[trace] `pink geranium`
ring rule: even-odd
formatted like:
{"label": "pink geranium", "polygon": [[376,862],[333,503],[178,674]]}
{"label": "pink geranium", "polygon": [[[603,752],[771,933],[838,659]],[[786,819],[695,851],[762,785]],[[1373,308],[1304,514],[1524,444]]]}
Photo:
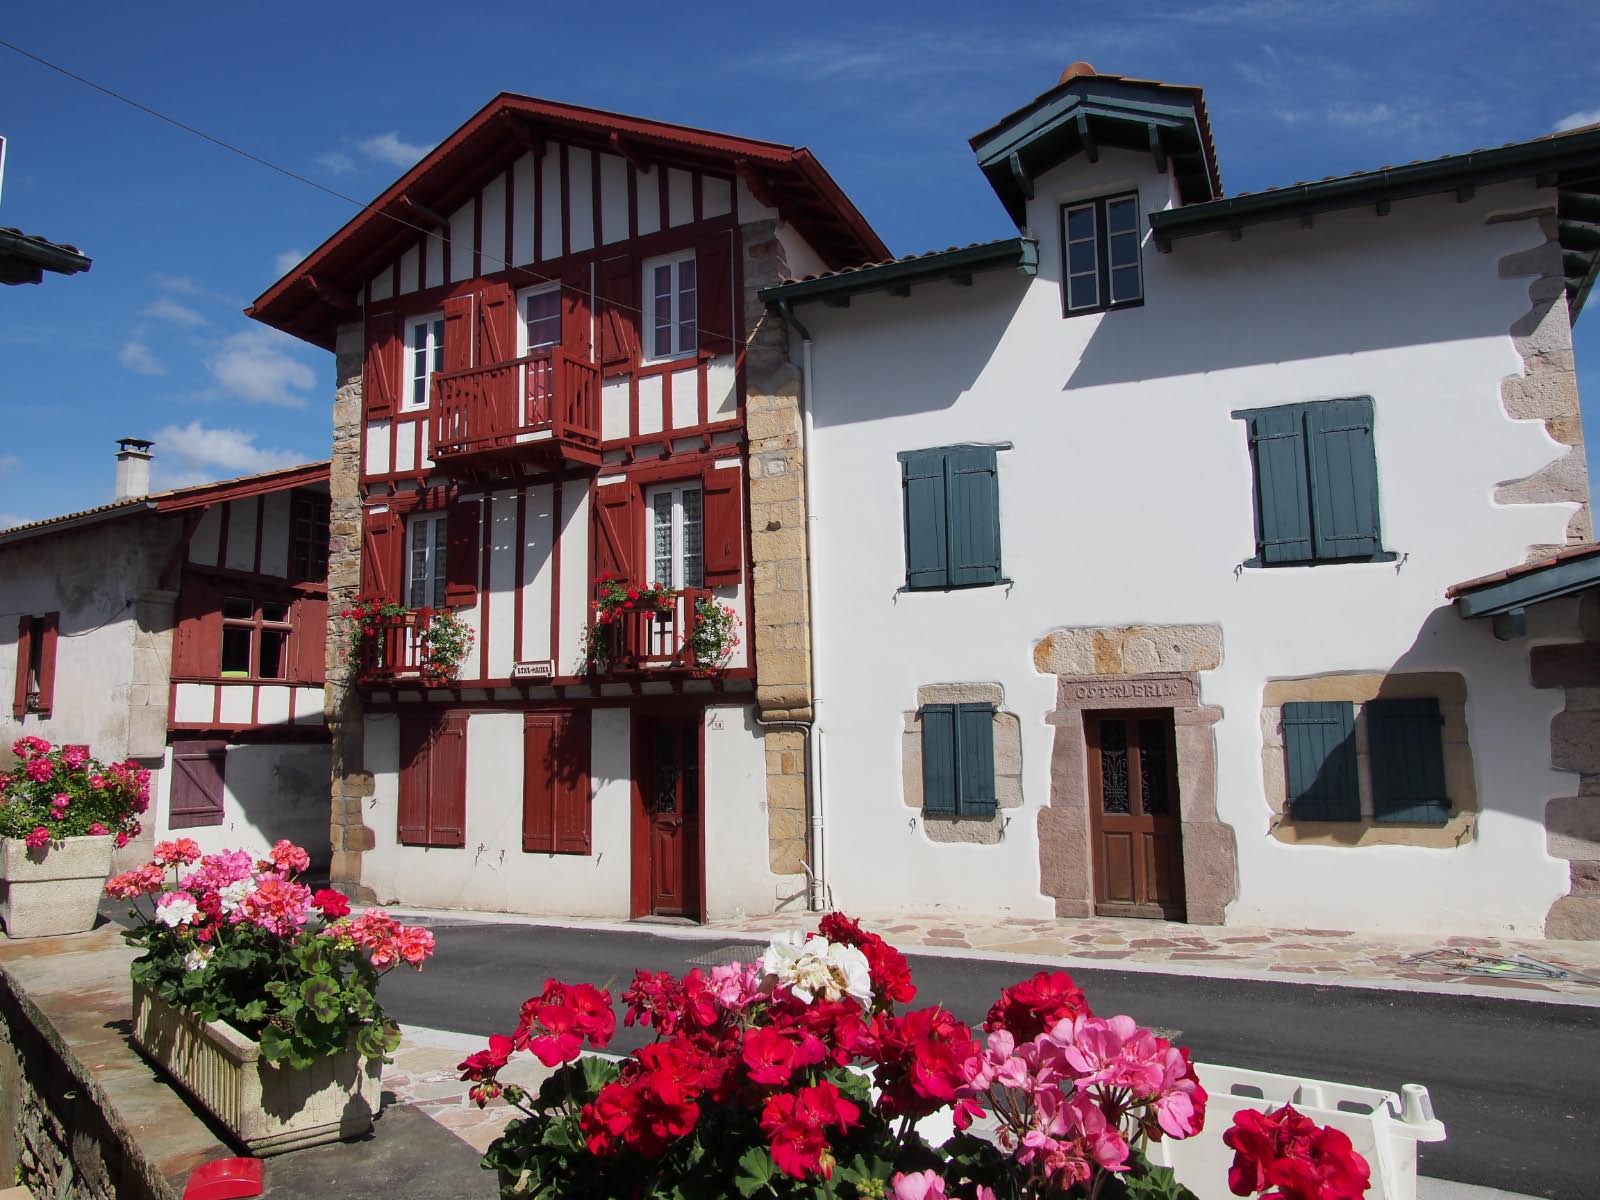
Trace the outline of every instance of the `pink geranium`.
{"label": "pink geranium", "polygon": [[152,861],[159,866],[187,865],[198,861],[201,856],[201,849],[195,841],[186,837],[181,837],[175,840],[156,843],[152,851]]}
{"label": "pink geranium", "polygon": [[302,927],[308,918],[311,905],[311,890],[303,885],[272,876],[267,876],[260,879],[254,889],[243,897],[235,914],[237,920],[247,921],[282,937],[290,937]]}
{"label": "pink geranium", "polygon": [[270,864],[264,861],[262,865],[285,874],[304,872],[309,868],[310,862],[308,852],[284,839],[280,839],[269,852]]}
{"label": "pink geranium", "polygon": [[51,839],[50,831],[45,826],[38,826],[24,836],[24,842],[29,849],[36,850],[46,847]]}

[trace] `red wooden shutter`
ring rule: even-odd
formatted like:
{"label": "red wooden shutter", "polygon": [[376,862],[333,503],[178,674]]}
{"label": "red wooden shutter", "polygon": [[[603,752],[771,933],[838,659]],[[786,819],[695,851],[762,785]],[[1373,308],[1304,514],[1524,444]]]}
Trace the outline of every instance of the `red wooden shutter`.
{"label": "red wooden shutter", "polygon": [[408,845],[425,845],[428,841],[429,762],[433,725],[432,717],[427,713],[401,714],[399,734],[398,841]]}
{"label": "red wooden shutter", "polygon": [[292,605],[294,626],[292,634],[293,643],[290,667],[290,680],[306,684],[321,684],[325,680],[326,656],[327,599],[306,596],[298,598]]}
{"label": "red wooden shutter", "polygon": [[449,505],[447,513],[447,548],[445,601],[448,606],[471,606],[477,603],[481,545],[481,512],[483,501],[477,498],[455,500]]}
{"label": "red wooden shutter", "polygon": [[524,713],[524,753],[523,820],[522,845],[525,852],[553,853],[555,848],[554,827],[556,766],[559,716],[553,713]]}
{"label": "red wooden shutter", "polygon": [[735,329],[734,280],[732,245],[733,233],[729,231],[715,236],[697,248],[698,333],[700,350],[716,355],[731,355],[739,343]]}
{"label": "red wooden shutter", "polygon": [[478,334],[477,363],[481,366],[510,362],[515,356],[515,308],[510,287],[501,281],[487,284],[481,294],[478,313]]}
{"label": "red wooden shutter", "polygon": [[613,487],[597,491],[596,511],[595,562],[597,575],[608,573],[642,583],[644,579],[636,574],[634,565],[639,553],[637,545],[638,513],[633,502],[638,490],[631,486]]}
{"label": "red wooden shutter", "polygon": [[743,575],[742,530],[742,510],[740,487],[740,470],[736,468],[717,469],[713,466],[704,471],[702,482],[703,494],[703,575],[706,586],[738,584]]}
{"label": "red wooden shutter", "polygon": [[395,312],[369,313],[367,323],[367,348],[363,373],[363,398],[368,420],[390,417],[398,403],[399,383],[402,371],[403,341],[401,321]]}
{"label": "red wooden shutter", "polygon": [[553,804],[553,836],[555,853],[591,854],[590,805],[590,712],[584,709],[566,716],[562,722],[556,749]]}
{"label": "red wooden shutter", "polygon": [[226,742],[209,740],[179,740],[172,744],[172,773],[168,826],[174,829],[221,825],[224,820],[224,783]]}
{"label": "red wooden shutter", "polygon": [[453,713],[445,716],[434,731],[429,758],[429,824],[428,845],[460,848],[465,845],[466,731],[467,713]]}
{"label": "red wooden shutter", "polygon": [[399,517],[394,512],[374,512],[369,510],[364,515],[364,529],[361,562],[361,593],[364,598],[396,602],[400,601],[403,531]]}
{"label": "red wooden shutter", "polygon": [[443,306],[444,324],[443,347],[443,371],[453,371],[471,367],[474,344],[472,320],[473,295],[470,293],[445,299]]}
{"label": "red wooden shutter", "polygon": [[32,650],[33,618],[27,614],[20,617],[16,651],[16,673],[14,693],[13,716],[20,718],[27,714],[27,705],[29,664],[31,660]]}
{"label": "red wooden shutter", "polygon": [[599,290],[602,308],[602,323],[601,362],[604,368],[619,370],[631,367],[638,357],[638,263],[633,257],[624,255],[603,260],[599,274]]}
{"label": "red wooden shutter", "polygon": [[588,265],[581,262],[568,267],[562,276],[561,301],[561,332],[563,349],[572,356],[586,362],[591,358],[589,294],[591,288]]}
{"label": "red wooden shutter", "polygon": [[212,678],[219,678],[221,647],[221,590],[209,580],[186,574],[182,577],[179,596],[176,603],[172,671],[174,676]]}
{"label": "red wooden shutter", "polygon": [[42,621],[43,644],[40,659],[39,686],[37,710],[40,715],[49,716],[53,706],[53,689],[59,628],[59,612],[46,613]]}

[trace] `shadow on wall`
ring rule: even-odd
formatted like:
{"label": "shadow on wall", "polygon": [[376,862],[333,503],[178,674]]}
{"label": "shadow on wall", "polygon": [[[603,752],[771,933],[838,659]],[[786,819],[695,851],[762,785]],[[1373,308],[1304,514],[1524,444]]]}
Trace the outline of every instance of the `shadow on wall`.
{"label": "shadow on wall", "polygon": [[236,745],[229,749],[226,768],[229,818],[259,830],[269,843],[284,837],[308,850],[312,872],[325,871],[331,860],[329,809],[330,748],[322,743],[292,746]]}

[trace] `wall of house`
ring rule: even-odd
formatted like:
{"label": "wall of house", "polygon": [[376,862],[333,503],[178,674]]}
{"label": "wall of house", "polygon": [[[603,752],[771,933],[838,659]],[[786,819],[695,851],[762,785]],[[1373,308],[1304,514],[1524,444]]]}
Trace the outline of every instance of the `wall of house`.
{"label": "wall of house", "polygon": [[281,838],[307,849],[314,871],[326,870],[330,857],[328,807],[330,748],[326,743],[269,744],[232,742],[226,748],[223,771],[223,818],[220,824],[170,829],[172,762],[170,748],[152,788],[152,812],[159,837],[190,837],[207,853],[241,848],[261,857]]}
{"label": "wall of house", "polygon": [[[858,295],[845,310],[810,303],[802,313],[814,336],[814,547],[826,592],[817,597],[818,718],[824,749],[829,884],[836,904],[854,910],[1058,911],[1040,862],[1087,845],[1041,844],[1066,725],[1049,724],[1063,679],[1178,671],[1199,682],[1195,724],[1179,732],[1215,748],[1213,835],[1231,842],[1238,861],[1219,881],[1229,923],[1536,934],[1567,873],[1545,850],[1544,801],[1571,788],[1549,765],[1548,727],[1560,703],[1530,687],[1524,652],[1457,618],[1443,598],[1446,585],[1519,561],[1531,546],[1563,542],[1577,502],[1548,492],[1496,504],[1496,485],[1533,475],[1568,452],[1537,420],[1514,420],[1501,405],[1500,381],[1524,369],[1511,332],[1530,312],[1530,275],[1515,258],[1548,241],[1541,220],[1554,196],[1523,183],[1481,188],[1473,198],[1400,201],[1386,217],[1367,209],[1249,228],[1237,244],[1222,236],[1179,242],[1170,255],[1144,245],[1145,304],[1109,314],[1062,318],[1058,205],[1137,188],[1145,211],[1169,204],[1170,186],[1144,156],[1103,151],[1097,165],[1078,160],[1038,179],[1028,221],[1041,242],[1038,278],[992,272],[961,288],[945,281],[917,285],[909,297]],[[1459,846],[1288,844],[1274,837],[1263,771],[1262,701],[1267,681],[1345,673],[1459,672],[1480,813]],[[1233,410],[1364,394],[1373,397],[1383,542],[1396,561],[1254,569],[1252,474],[1245,427]],[[902,797],[904,720],[924,686],[996,684],[1021,726],[1022,805],[989,844],[935,842]],[[966,442],[997,443],[1004,586],[906,594],[899,452]],[[1536,638],[1571,638],[1570,615],[1553,614]]]}

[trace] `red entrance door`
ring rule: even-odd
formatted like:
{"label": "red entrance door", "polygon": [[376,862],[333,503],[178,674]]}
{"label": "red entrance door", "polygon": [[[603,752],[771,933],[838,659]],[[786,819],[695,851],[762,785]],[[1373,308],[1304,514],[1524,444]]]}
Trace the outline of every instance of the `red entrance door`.
{"label": "red entrance door", "polygon": [[1177,783],[1174,726],[1171,711],[1084,713],[1097,914],[1184,919],[1185,912],[1182,848]]}
{"label": "red entrance door", "polygon": [[644,910],[652,915],[701,918],[700,832],[700,717],[641,717],[640,789],[646,833],[647,902]]}

